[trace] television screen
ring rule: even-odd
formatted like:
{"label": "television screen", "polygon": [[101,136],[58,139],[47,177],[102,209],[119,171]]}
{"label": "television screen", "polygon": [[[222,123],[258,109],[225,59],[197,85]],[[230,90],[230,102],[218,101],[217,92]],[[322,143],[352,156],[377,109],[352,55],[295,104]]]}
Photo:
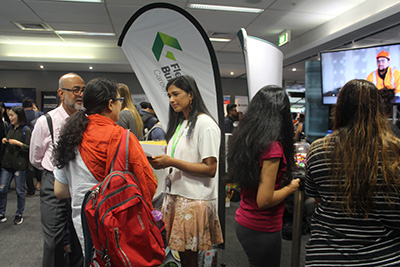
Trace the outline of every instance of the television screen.
{"label": "television screen", "polygon": [[6,87],[0,89],[0,101],[4,103],[6,107],[11,107],[17,105],[17,106],[21,106],[22,105],[22,101],[25,97],[29,97],[32,98],[34,103],[36,103],[36,89],[34,88],[16,88]]}
{"label": "television screen", "polygon": [[6,108],[11,108],[15,106],[22,106],[22,103],[13,103],[5,102],[4,104]]}
{"label": "television screen", "polygon": [[[321,52],[322,95],[323,104],[335,104],[340,90],[347,82],[353,79],[366,79],[377,85],[378,89],[391,89],[395,91],[395,96],[392,103],[400,103],[400,72],[398,68],[400,67],[400,44],[390,44],[392,45],[379,46],[353,49]],[[386,74],[382,80],[381,76],[387,68]]]}

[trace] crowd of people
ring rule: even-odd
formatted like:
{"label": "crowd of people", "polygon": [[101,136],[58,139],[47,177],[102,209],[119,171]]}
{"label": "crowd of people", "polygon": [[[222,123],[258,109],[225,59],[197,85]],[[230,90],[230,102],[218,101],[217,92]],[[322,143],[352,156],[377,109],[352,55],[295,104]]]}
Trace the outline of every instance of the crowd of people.
{"label": "crowd of people", "polygon": [[[157,182],[152,169],[165,169],[165,195],[161,210],[166,232],[166,241],[169,248],[178,251],[182,266],[198,266],[198,251],[207,251],[224,242],[217,207],[220,152],[222,130],[207,109],[195,80],[187,75],[171,79],[165,89],[170,103],[168,124],[164,132],[150,103],[142,102],[139,108],[134,105],[128,85],[105,78],[96,78],[87,83],[76,73],[67,73],[60,78],[57,92],[61,105],[42,116],[30,99],[25,100],[22,107],[13,107],[6,113],[2,102],[0,130],[1,139],[0,222],[6,222],[7,195],[11,179],[15,181],[18,202],[13,224],[22,224],[26,198],[40,188],[40,208],[43,233],[43,267],[63,266],[66,261],[72,266],[83,266],[85,243],[82,227],[82,202],[85,194],[105,178],[112,168],[114,156],[117,152],[124,129],[129,129],[127,167],[137,178],[145,203],[152,209],[152,200],[157,188]],[[397,133],[388,119],[387,100],[374,84],[365,80],[351,80],[341,88],[333,116],[333,133],[312,142],[306,160],[305,194],[316,201],[312,217],[310,238],[306,246],[305,266],[395,266],[400,264],[400,196],[400,141]],[[282,221],[286,198],[298,190],[301,181],[292,177],[297,168],[294,161],[294,142],[304,139],[304,115],[300,114],[294,123],[287,94],[282,87],[269,85],[260,89],[250,102],[247,110],[236,127],[232,124],[239,119],[236,104],[228,104],[224,122],[225,132],[230,134],[227,157],[228,177],[240,186],[240,205],[236,212],[235,234],[247,255],[249,266],[281,266]],[[167,140],[166,154],[146,156],[138,140]],[[37,187],[32,186],[34,177],[38,180]]]}

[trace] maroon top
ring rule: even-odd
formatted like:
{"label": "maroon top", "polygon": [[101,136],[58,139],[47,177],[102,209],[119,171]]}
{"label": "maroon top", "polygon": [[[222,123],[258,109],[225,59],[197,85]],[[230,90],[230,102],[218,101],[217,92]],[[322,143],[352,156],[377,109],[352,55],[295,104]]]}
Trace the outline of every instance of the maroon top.
{"label": "maroon top", "polygon": [[[236,221],[241,225],[250,229],[263,232],[276,232],[282,230],[282,219],[285,206],[284,201],[268,209],[260,209],[256,202],[258,186],[257,187],[247,188],[241,188],[240,192],[241,198],[240,206],[236,212]],[[275,185],[275,190],[279,189],[281,180],[286,170],[287,163],[281,143],[276,141],[271,144],[270,148],[266,147],[261,155],[259,164],[261,169],[264,160],[275,158],[280,158],[280,162]]]}

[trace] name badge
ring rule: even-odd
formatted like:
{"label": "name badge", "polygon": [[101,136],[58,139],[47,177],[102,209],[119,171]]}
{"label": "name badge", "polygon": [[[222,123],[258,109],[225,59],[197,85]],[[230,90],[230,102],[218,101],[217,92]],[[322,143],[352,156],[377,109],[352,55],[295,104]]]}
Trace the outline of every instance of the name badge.
{"label": "name badge", "polygon": [[167,176],[165,180],[165,191],[166,193],[170,193],[171,191],[171,182],[172,168],[169,169],[169,174]]}

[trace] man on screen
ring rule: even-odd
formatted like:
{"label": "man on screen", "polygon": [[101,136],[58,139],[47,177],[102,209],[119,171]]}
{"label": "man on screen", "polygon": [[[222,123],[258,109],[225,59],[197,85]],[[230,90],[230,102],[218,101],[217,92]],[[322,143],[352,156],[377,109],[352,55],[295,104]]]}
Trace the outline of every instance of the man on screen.
{"label": "man on screen", "polygon": [[390,54],[386,51],[380,51],[376,57],[378,69],[372,72],[368,75],[367,80],[374,83],[378,89],[395,89],[395,95],[400,97],[400,71],[392,67],[389,67],[390,61]]}

